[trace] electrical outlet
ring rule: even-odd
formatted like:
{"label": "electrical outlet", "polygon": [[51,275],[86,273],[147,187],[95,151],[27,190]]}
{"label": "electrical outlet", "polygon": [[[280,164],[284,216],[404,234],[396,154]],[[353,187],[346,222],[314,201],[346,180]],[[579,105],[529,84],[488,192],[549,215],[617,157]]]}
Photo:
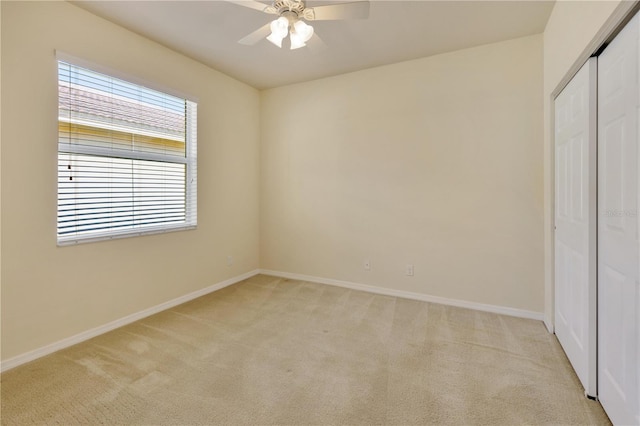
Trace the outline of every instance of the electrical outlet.
{"label": "electrical outlet", "polygon": [[364,263],[364,270],[369,271],[371,270],[371,264],[370,260],[365,260]]}
{"label": "electrical outlet", "polygon": [[414,274],[414,265],[412,264],[407,264],[406,267],[406,271],[405,269],[406,276],[413,276]]}
{"label": "electrical outlet", "polygon": [[233,256],[227,256],[227,266],[233,266],[234,262],[234,260]]}

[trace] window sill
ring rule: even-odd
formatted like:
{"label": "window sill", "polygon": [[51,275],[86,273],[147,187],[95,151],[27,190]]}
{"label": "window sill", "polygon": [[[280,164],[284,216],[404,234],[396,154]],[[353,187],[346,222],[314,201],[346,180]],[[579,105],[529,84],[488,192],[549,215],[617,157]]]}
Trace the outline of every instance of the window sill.
{"label": "window sill", "polygon": [[144,230],[129,230],[115,233],[87,236],[78,236],[58,238],[57,245],[59,247],[71,246],[80,244],[111,240],[157,234],[181,231],[192,230],[196,229],[198,225],[183,225],[169,228],[164,227],[162,228],[148,228]]}

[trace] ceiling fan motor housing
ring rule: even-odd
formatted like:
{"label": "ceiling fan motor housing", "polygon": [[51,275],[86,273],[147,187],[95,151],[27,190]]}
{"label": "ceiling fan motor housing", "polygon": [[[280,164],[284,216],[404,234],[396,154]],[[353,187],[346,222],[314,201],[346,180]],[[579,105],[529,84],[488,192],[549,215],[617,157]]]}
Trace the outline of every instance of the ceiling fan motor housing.
{"label": "ceiling fan motor housing", "polygon": [[295,14],[295,18],[303,18],[309,20],[314,20],[314,12],[312,8],[306,9],[304,1],[300,0],[275,0],[272,6],[268,6],[264,11],[268,13],[273,13],[282,16],[284,16],[291,20],[291,14]]}

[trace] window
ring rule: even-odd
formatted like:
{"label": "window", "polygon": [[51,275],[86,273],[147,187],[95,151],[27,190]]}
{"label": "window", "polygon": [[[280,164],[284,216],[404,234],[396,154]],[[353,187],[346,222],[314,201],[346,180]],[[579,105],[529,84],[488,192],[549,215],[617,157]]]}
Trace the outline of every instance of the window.
{"label": "window", "polygon": [[196,152],[197,106],[194,102],[147,88],[58,60],[58,193],[57,238],[59,245],[196,227],[197,222],[196,189]]}

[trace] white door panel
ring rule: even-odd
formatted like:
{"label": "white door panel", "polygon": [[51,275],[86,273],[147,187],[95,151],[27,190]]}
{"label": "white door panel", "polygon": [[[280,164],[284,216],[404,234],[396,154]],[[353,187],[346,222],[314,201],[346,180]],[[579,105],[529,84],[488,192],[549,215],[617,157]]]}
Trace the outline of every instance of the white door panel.
{"label": "white door panel", "polygon": [[555,264],[555,326],[556,334],[584,387],[588,395],[596,396],[596,351],[596,272],[595,268],[596,244],[596,203],[595,199],[596,181],[596,130],[595,126],[596,106],[596,79],[597,67],[595,59],[590,59],[555,100],[555,161],[556,165]]}
{"label": "white door panel", "polygon": [[638,237],[638,200],[639,178],[638,174],[639,154],[638,150],[640,98],[639,49],[640,45],[639,16],[635,16],[599,57],[598,69],[598,291],[598,393],[600,401],[614,424],[640,424],[640,247]]}

